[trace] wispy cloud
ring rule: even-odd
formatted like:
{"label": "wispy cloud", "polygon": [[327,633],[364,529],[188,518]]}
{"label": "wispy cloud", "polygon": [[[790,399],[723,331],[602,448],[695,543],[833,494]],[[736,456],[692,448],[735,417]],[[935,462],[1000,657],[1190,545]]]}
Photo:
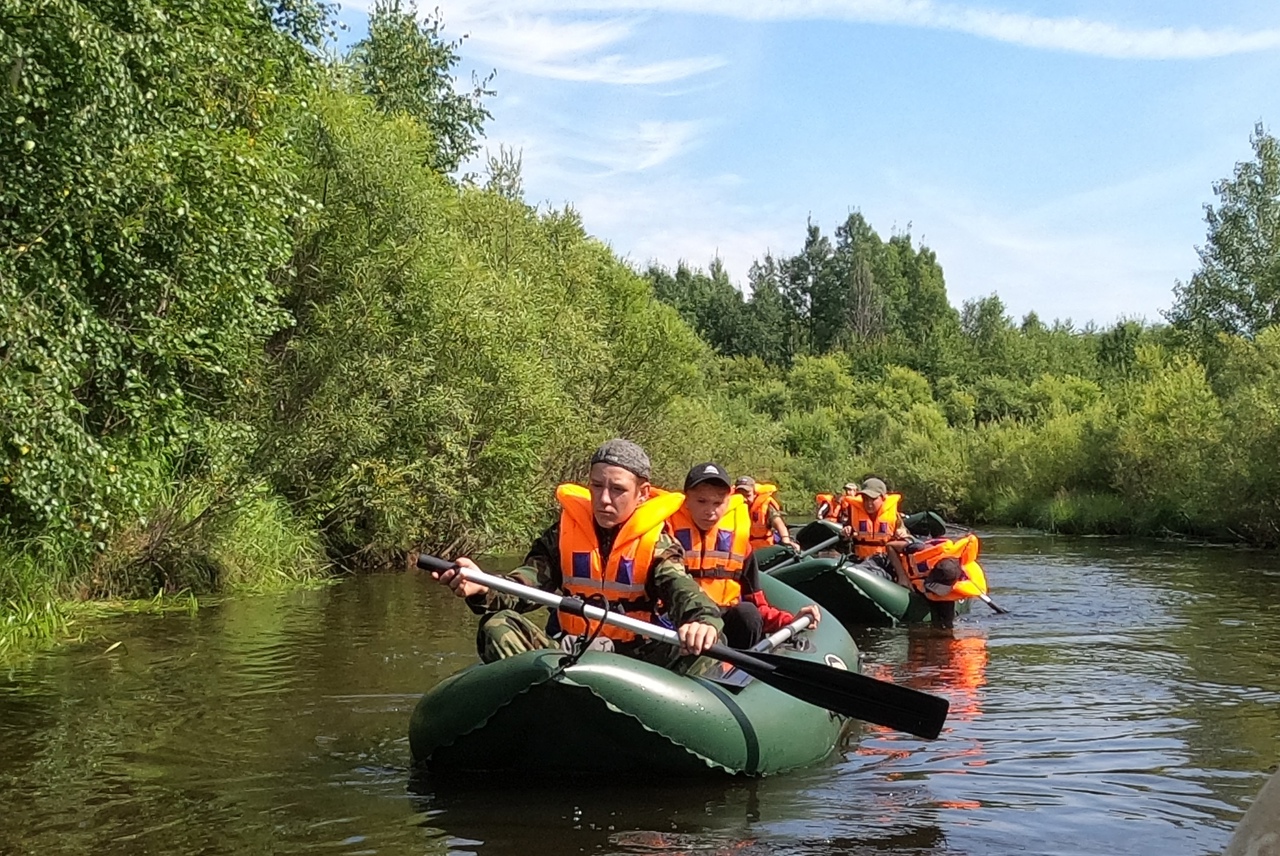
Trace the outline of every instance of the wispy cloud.
{"label": "wispy cloud", "polygon": [[1154,318],[1157,307],[1168,304],[1173,281],[1193,268],[1195,257],[1190,234],[1173,233],[1158,228],[1131,230],[1120,227],[1120,222],[1137,220],[1136,212],[1163,198],[1166,191],[1153,180],[1164,172],[1069,195],[1029,209],[1013,210],[992,200],[921,183],[899,188],[915,213],[930,224],[928,235],[921,236],[943,261],[953,302],[997,292],[1015,317],[1034,309],[1043,317],[1107,323],[1119,317],[1146,314]]}
{"label": "wispy cloud", "polygon": [[607,235],[617,251],[632,264],[642,268],[652,261],[670,267],[681,261],[704,268],[714,257],[722,259],[735,282],[744,285],[749,266],[771,249],[786,248],[789,253],[803,235],[796,212],[747,206],[732,201],[724,192],[724,177],[699,178],[675,176],[644,183],[621,178],[602,186],[598,183],[580,186],[574,198],[574,205],[599,234]]}
{"label": "wispy cloud", "polygon": [[717,57],[705,57],[632,65],[623,56],[613,55],[585,62],[568,63],[532,62],[513,57],[505,60],[505,68],[529,75],[576,82],[591,82],[620,85],[646,85],[672,82],[709,71],[724,65],[724,60]]}
{"label": "wispy cloud", "polygon": [[585,126],[579,129],[556,132],[534,132],[527,128],[506,141],[525,154],[525,171],[534,170],[545,182],[582,182],[585,187],[611,176],[643,173],[668,164],[701,144],[706,132],[706,123],[695,121],[647,120],[639,122],[601,127]]}
{"label": "wispy cloud", "polygon": [[565,62],[618,44],[633,36],[634,23],[621,19],[559,22],[546,17],[514,16],[507,14],[485,14],[464,5],[459,12],[461,26],[472,27],[467,46],[468,50],[481,50],[487,58],[502,57],[535,64]]}
{"label": "wispy cloud", "polygon": [[907,26],[960,32],[987,39],[1034,48],[1126,59],[1201,59],[1280,48],[1280,29],[1245,30],[1222,28],[1127,27],[1105,21],[1074,17],[1046,17],[979,6],[941,3],[930,0],[504,0],[500,3],[480,1],[462,4],[466,14],[488,17],[504,14],[562,14],[566,12],[651,13],[682,13],[751,21],[829,20]]}
{"label": "wispy cloud", "polygon": [[[467,54],[511,72],[560,80],[634,86],[667,83],[701,74],[726,64],[719,56],[699,56],[635,61],[621,48],[636,35],[636,21],[624,17],[572,18],[556,14],[565,10],[555,6],[544,9],[516,0],[510,3],[470,2],[462,0],[447,9],[450,28],[468,34]],[[646,54],[652,54],[652,46],[643,45]]]}

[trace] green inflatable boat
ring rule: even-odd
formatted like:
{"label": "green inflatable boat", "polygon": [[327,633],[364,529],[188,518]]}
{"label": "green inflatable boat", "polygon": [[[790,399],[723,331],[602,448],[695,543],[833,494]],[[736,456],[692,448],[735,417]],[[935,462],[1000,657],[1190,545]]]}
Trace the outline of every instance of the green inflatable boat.
{"label": "green inflatable boat", "polygon": [[[757,553],[761,570],[769,577],[780,580],[815,601],[845,627],[885,626],[933,621],[936,615],[940,623],[948,623],[954,616],[968,611],[968,600],[955,602],[953,611],[950,605],[932,602],[919,592],[890,580],[876,571],[857,564],[847,555],[820,555],[793,562],[794,553],[786,547],[762,547]],[[802,552],[831,541],[839,536],[841,527],[828,521],[813,521],[794,535]],[[929,511],[906,517],[908,527],[917,535],[935,536],[938,526],[946,527],[938,516]],[[839,543],[831,543],[828,548],[833,552],[839,549]]]}
{"label": "green inflatable boat", "polygon": [[[738,774],[759,777],[817,763],[831,754],[849,720],[814,706],[726,666],[714,679],[686,677],[648,663],[610,653],[588,652],[572,665],[564,665],[565,655],[556,651],[539,651],[465,669],[430,689],[419,702],[410,721],[409,736],[414,764],[432,771],[508,771],[534,774],[592,772],[620,775]],[[830,621],[775,649],[776,653],[852,670],[860,669],[858,648],[840,623]],[[793,613],[812,600],[776,579],[761,580],[770,602]]]}

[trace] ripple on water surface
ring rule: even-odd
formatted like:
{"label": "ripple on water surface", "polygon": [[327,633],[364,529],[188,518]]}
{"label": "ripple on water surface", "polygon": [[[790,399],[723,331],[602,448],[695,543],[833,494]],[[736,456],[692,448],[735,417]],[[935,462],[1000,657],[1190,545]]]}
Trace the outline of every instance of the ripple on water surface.
{"label": "ripple on water surface", "polygon": [[820,767],[761,781],[687,781],[639,784],[604,779],[551,781],[410,779],[405,728],[419,692],[474,660],[474,617],[457,601],[412,573],[353,579],[327,590],[229,601],[186,615],[128,617],[102,624],[87,643],[31,658],[0,677],[0,852],[81,853],[194,852],[465,853],[690,853],[1149,854],[1217,852],[1275,756],[1280,727],[1280,576],[1274,558],[1262,554],[1157,545],[999,535],[984,539],[984,562],[1005,616],[976,605],[951,634],[917,627],[859,631],[869,673],[949,696],[953,711],[941,740],[928,743],[872,726],[854,730],[843,752]]}

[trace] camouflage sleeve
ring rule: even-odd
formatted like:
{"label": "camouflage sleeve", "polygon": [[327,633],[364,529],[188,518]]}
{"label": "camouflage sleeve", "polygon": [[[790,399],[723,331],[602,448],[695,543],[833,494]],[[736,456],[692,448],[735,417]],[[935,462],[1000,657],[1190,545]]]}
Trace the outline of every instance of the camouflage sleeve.
{"label": "camouflage sleeve", "polygon": [[767,506],[766,521],[766,525],[771,528],[774,526],[775,522],[778,518],[783,518],[785,522],[785,514],[778,505],[771,503]]}
{"label": "camouflage sleeve", "polygon": [[[562,583],[559,560],[559,526],[558,522],[545,531],[532,545],[522,565],[504,576],[518,583],[558,594]],[[490,590],[483,594],[467,598],[466,602],[475,614],[484,614],[508,609],[523,613],[540,609],[539,605],[511,595]]]}
{"label": "camouflage sleeve", "polygon": [[723,626],[719,608],[702,590],[696,581],[688,574],[683,564],[683,550],[677,542],[664,533],[656,543],[654,561],[649,573],[647,587],[651,598],[657,603],[663,604],[667,616],[675,626],[696,621],[706,622],[722,632]]}

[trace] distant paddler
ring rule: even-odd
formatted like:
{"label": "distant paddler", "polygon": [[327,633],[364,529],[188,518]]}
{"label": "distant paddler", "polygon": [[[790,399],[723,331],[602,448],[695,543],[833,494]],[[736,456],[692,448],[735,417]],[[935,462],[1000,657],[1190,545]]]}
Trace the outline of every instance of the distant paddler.
{"label": "distant paddler", "polygon": [[838,522],[841,508],[841,500],[845,497],[850,497],[856,494],[858,486],[855,482],[845,483],[842,497],[838,498],[833,494],[819,494],[815,496],[815,504],[816,508],[815,519],[833,522]]}
{"label": "distant paddler", "polygon": [[734,482],[734,491],[742,495],[749,512],[751,524],[750,542],[753,549],[776,544],[781,544],[796,547],[795,542],[791,539],[780,504],[776,497],[778,489],[776,485],[756,482],[752,476],[741,476]]}
{"label": "distant paddler", "polygon": [[900,513],[901,494],[890,493],[883,479],[872,477],[866,479],[852,496],[847,494],[842,498],[839,520],[843,527],[843,537],[850,542],[854,557],[861,562],[870,559],[891,577],[896,576],[886,554],[890,547],[900,549],[906,546],[912,537]]}
{"label": "distant paddler", "polygon": [[[640,445],[617,438],[601,445],[591,457],[588,485],[561,484],[555,492],[561,508],[559,520],[534,542],[522,566],[507,575],[513,582],[598,603],[605,600],[609,609],[649,622],[660,602],[679,636],[681,648],[643,638],[619,627],[589,622],[581,616],[554,610],[545,631],[524,616],[540,606],[467,580],[451,569],[431,575],[459,595],[482,618],[477,640],[480,658],[487,663],[535,649],[578,649],[577,641],[599,632],[591,647],[632,656],[681,671],[689,670],[703,651],[716,642],[724,624],[719,610],[684,569],[681,547],[665,531],[666,520],[684,504],[682,494],[656,492],[650,485],[650,460]],[[458,558],[459,567],[479,570],[469,558]]]}
{"label": "distant paddler", "polygon": [[778,631],[802,616],[810,615],[812,628],[819,626],[820,614],[816,605],[803,606],[797,615],[771,606],[760,586],[758,566],[750,542],[751,522],[745,497],[733,491],[730,477],[723,467],[712,461],[692,467],[683,484],[684,504],[668,521],[668,530],[683,548],[685,568],[714,602],[720,606],[726,641],[730,647],[744,649],[754,647],[766,634]]}

